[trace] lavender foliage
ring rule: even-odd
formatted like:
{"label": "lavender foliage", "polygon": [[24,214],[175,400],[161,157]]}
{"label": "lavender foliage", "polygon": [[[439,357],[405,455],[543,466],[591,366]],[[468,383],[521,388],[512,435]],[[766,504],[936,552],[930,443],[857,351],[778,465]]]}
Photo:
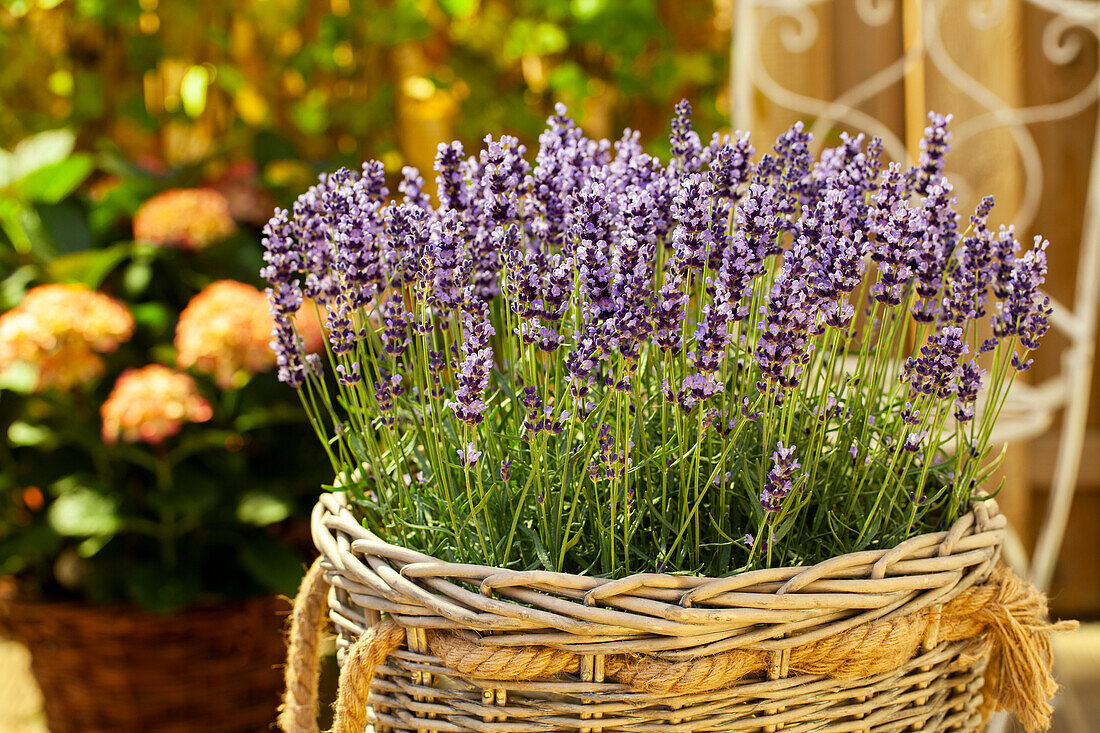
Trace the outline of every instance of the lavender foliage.
{"label": "lavender foliage", "polygon": [[[685,102],[675,108],[668,162],[644,152],[639,135],[628,130],[616,143],[588,138],[560,104],[549,118],[531,163],[517,137],[488,137],[472,156],[457,141],[437,148],[433,202],[418,171],[407,167],[390,183],[380,162],[323,176],[287,210],[277,210],[264,232],[264,260],[280,379],[300,391],[361,519],[374,531],[411,548],[456,562],[621,576],[642,571],[726,574],[743,569],[813,561],[855,550],[888,546],[959,517],[990,470],[988,436],[1016,372],[1027,368],[1049,325],[1050,301],[1043,293],[1047,244],[1040,239],[1026,252],[1011,229],[992,229],[992,200],[983,200],[963,231],[953,187],[943,171],[951,118],[932,114],[916,167],[885,164],[882,141],[844,134],[815,161],[812,137],[796,123],[758,160],[748,134],[715,135],[704,145]],[[300,327],[298,310],[316,305],[323,315],[325,359]]]}

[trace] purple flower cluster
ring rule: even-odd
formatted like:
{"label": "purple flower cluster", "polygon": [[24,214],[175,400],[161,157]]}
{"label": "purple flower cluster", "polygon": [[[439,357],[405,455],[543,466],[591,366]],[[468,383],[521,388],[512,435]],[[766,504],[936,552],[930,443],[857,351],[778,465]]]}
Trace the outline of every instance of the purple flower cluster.
{"label": "purple flower cluster", "polygon": [[993,317],[994,333],[1001,338],[1017,337],[1025,350],[1033,350],[1039,347],[1039,341],[1049,328],[1049,317],[1052,311],[1049,298],[1040,289],[1045,279],[1047,268],[1046,250],[1049,243],[1037,236],[1034,247],[1021,257],[1016,257],[1007,265],[1002,287],[1005,296],[997,305],[998,311]]}
{"label": "purple flower cluster", "polygon": [[[305,389],[307,404],[338,395],[316,424],[340,423],[333,453],[346,457],[402,454],[408,465],[385,467],[395,477],[423,468],[428,488],[462,482],[476,512],[536,509],[540,517],[611,516],[609,533],[631,559],[636,539],[675,529],[655,547],[674,547],[682,516],[654,521],[653,511],[676,513],[683,502],[650,493],[656,481],[669,494],[702,485],[708,493],[686,503],[702,513],[747,483],[760,502],[714,519],[719,539],[702,526],[678,535],[698,547],[719,546],[761,521],[751,553],[784,551],[787,512],[805,510],[791,493],[904,483],[893,495],[943,496],[947,486],[973,480],[976,469],[960,458],[959,478],[943,479],[943,429],[978,443],[989,432],[976,415],[987,372],[1000,380],[1011,364],[1022,370],[1049,327],[1050,302],[1041,289],[1047,267],[1045,241],[1024,253],[1011,229],[992,230],[992,199],[983,199],[965,226],[956,212],[956,191],[943,173],[950,118],[932,114],[917,166],[884,165],[882,141],[845,133],[815,161],[812,135],[798,122],[758,160],[748,134],[716,135],[706,144],[692,127],[690,104],[677,104],[666,162],[644,151],[639,134],[628,130],[616,143],[591,139],[556,105],[530,164],[517,137],[487,137],[471,155],[457,142],[437,147],[434,202],[414,167],[392,177],[393,198],[380,162],[323,176],[287,210],[277,210],[264,231],[264,259],[280,380]],[[334,374],[322,374],[294,322],[307,299],[320,306]],[[496,528],[477,515],[470,525],[526,543],[533,521]],[[878,526],[859,517],[837,515],[829,527]],[[854,500],[829,503],[843,513],[878,505]],[[536,533],[547,554],[563,557],[550,533]],[[353,442],[345,425],[365,426],[373,434]],[[935,476],[935,493],[914,485],[916,476]],[[353,421],[338,411],[370,410]],[[564,502],[551,494],[574,490]]]}
{"label": "purple flower cluster", "polygon": [[963,340],[963,330],[957,326],[944,326],[939,332],[930,336],[927,343],[921,347],[919,356],[909,357],[904,367],[903,378],[909,383],[911,394],[933,396],[940,400],[948,398],[951,394],[960,357],[969,351]]}
{"label": "purple flower cluster", "polygon": [[461,348],[462,359],[455,377],[456,383],[453,400],[447,403],[459,420],[469,425],[476,425],[483,421],[485,408],[484,393],[489,383],[489,377],[493,364],[493,354],[490,342],[495,330],[488,317],[488,307],[484,301],[467,295],[467,302],[462,312],[463,339]]}
{"label": "purple flower cluster", "polygon": [[931,186],[940,182],[943,176],[945,157],[950,150],[949,141],[951,136],[948,127],[952,119],[951,115],[944,116],[930,111],[929,116],[930,124],[925,130],[920,145],[921,152],[918,166],[909,175],[910,189],[920,195],[928,195]]}
{"label": "purple flower cluster", "polygon": [[784,501],[794,487],[801,465],[795,455],[795,445],[786,446],[779,441],[771,460],[771,468],[768,473],[766,482],[760,494],[760,501],[763,508],[769,512],[779,512],[783,507]]}

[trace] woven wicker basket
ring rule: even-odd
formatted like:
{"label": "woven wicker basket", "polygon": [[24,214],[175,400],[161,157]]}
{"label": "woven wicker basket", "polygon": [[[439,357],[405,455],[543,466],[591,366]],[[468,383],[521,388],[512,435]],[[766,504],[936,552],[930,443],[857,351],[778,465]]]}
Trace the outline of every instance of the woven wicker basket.
{"label": "woven wicker basket", "polygon": [[[375,731],[667,731],[976,731],[982,728],[995,702],[1004,702],[1004,666],[1000,626],[1024,629],[1016,634],[1034,654],[1022,664],[1050,666],[1041,597],[997,567],[1006,522],[992,500],[979,503],[947,531],[917,536],[892,549],[852,553],[809,567],[761,570],[718,579],[652,574],[611,580],[539,571],[523,572],[449,563],[387,543],[359,525],[340,494],[323,495],[313,514],[314,541],[323,555],[299,595],[288,672],[288,693],[280,723],[285,731],[315,730],[316,698],[310,690],[309,671],[295,673],[295,655],[311,656],[319,629],[308,629],[311,598],[315,613],[323,613],[324,595],[337,632],[342,675],[336,730],[360,732],[368,721]],[[1045,705],[1053,684],[1047,676],[1045,689],[1022,691]],[[999,689],[987,688],[987,667]]]}
{"label": "woven wicker basket", "polygon": [[252,733],[268,729],[274,721],[282,684],[283,630],[287,602],[271,597],[207,608],[193,609],[162,616],[126,606],[95,607],[74,603],[28,601],[10,584],[0,589],[0,630],[30,648],[34,675],[43,693],[45,711],[50,733],[116,733],[127,731],[150,733]]}

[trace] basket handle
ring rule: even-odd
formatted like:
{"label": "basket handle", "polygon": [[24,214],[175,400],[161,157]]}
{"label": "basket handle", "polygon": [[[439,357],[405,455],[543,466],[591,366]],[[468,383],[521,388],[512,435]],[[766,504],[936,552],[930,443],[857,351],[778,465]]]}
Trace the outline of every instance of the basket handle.
{"label": "basket handle", "polygon": [[[285,691],[277,723],[282,733],[320,733],[317,721],[319,705],[320,645],[327,622],[329,584],[325,577],[322,557],[317,557],[303,579],[292,610],[288,638],[288,655],[284,673]],[[340,673],[332,733],[362,733],[366,726],[367,701],[375,668],[400,646],[405,636],[404,630],[387,617],[363,634],[349,650]]]}
{"label": "basket handle", "polygon": [[277,721],[279,729],[284,733],[320,733],[318,723],[318,690],[320,674],[320,646],[327,619],[329,585],[324,575],[322,557],[317,557],[303,578],[292,609],[287,642],[288,650],[287,662],[284,671],[285,690]]}

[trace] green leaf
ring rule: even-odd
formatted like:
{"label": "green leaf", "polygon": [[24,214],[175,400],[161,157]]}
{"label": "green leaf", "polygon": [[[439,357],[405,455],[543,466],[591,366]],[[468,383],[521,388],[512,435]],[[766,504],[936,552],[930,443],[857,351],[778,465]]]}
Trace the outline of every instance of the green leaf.
{"label": "green leaf", "polygon": [[258,533],[242,537],[238,549],[238,559],[242,567],[258,582],[269,589],[290,596],[294,595],[303,576],[303,558],[296,552],[266,534]]}
{"label": "green leaf", "polygon": [[162,333],[172,321],[172,313],[166,304],[155,302],[147,302],[131,306],[131,312],[136,322],[146,328],[156,333]]}
{"label": "green leaf", "polygon": [[94,161],[89,154],[76,154],[66,159],[32,171],[18,183],[18,192],[25,200],[46,203],[58,203],[73,193],[94,169]]}
{"label": "green leaf", "polygon": [[301,100],[291,107],[290,114],[296,125],[303,132],[309,134],[319,134],[325,131],[329,124],[327,102],[324,93],[317,89],[313,89]]}
{"label": "green leaf", "polygon": [[185,114],[192,118],[198,118],[205,109],[207,96],[207,88],[211,80],[209,72],[206,67],[200,65],[190,66],[183,76],[180,85],[180,97]]}
{"label": "green leaf", "polygon": [[8,310],[22,301],[30,283],[34,281],[38,273],[36,268],[31,265],[24,265],[13,272],[0,282],[0,311]]}
{"label": "green leaf", "polygon": [[146,261],[133,261],[126,269],[123,275],[123,288],[129,296],[135,297],[144,293],[152,280],[153,274],[153,270],[150,262]]}
{"label": "green leaf", "polygon": [[538,535],[531,527],[524,525],[519,526],[520,531],[528,537],[534,545],[535,551],[538,558],[544,569],[551,572],[556,571],[553,562],[549,554]]}
{"label": "green leaf", "polygon": [[10,446],[35,446],[46,448],[56,444],[55,435],[49,428],[41,425],[35,425],[21,421],[15,421],[8,428],[8,438]]}
{"label": "green leaf", "polygon": [[79,487],[69,490],[57,497],[51,505],[47,513],[49,523],[57,533],[64,536],[83,537],[106,535],[113,535],[119,528],[121,523],[117,511],[117,499],[105,496],[89,488]]}
{"label": "green leaf", "polygon": [[77,552],[79,556],[86,559],[95,556],[112,539],[112,535],[98,535],[84,540],[77,545]]}
{"label": "green leaf", "polygon": [[283,498],[261,491],[250,491],[243,496],[238,505],[236,515],[241,522],[258,526],[265,526],[285,520],[290,514],[292,510],[290,503]]}
{"label": "green leaf", "polygon": [[15,156],[6,150],[0,149],[0,189],[7,188],[14,180]]}
{"label": "green leaf", "polygon": [[21,254],[32,254],[42,260],[48,260],[56,253],[37,211],[32,207],[13,197],[0,197],[0,226],[11,241],[15,250]]}
{"label": "green leaf", "polygon": [[466,18],[474,14],[478,8],[478,0],[441,0],[440,4],[446,13],[452,17],[461,18]]}
{"label": "green leaf", "polygon": [[52,260],[47,267],[47,273],[50,279],[55,281],[84,283],[96,289],[108,275],[131,254],[131,243],[125,242],[102,249],[92,249],[61,256]]}
{"label": "green leaf", "polygon": [[22,362],[15,362],[0,372],[0,388],[23,394],[33,393],[38,383],[38,372],[33,365]]}
{"label": "green leaf", "polygon": [[35,206],[55,248],[59,254],[76,252],[88,250],[92,245],[92,236],[88,224],[86,212],[78,202],[70,199],[58,204],[50,204],[40,203]]}
{"label": "green leaf", "polygon": [[[9,184],[20,182],[24,177],[37,170],[62,161],[72,152],[75,144],[75,134],[69,129],[58,129],[39,133],[25,139],[15,146],[8,161],[10,179]],[[0,180],[0,186],[4,182]]]}

